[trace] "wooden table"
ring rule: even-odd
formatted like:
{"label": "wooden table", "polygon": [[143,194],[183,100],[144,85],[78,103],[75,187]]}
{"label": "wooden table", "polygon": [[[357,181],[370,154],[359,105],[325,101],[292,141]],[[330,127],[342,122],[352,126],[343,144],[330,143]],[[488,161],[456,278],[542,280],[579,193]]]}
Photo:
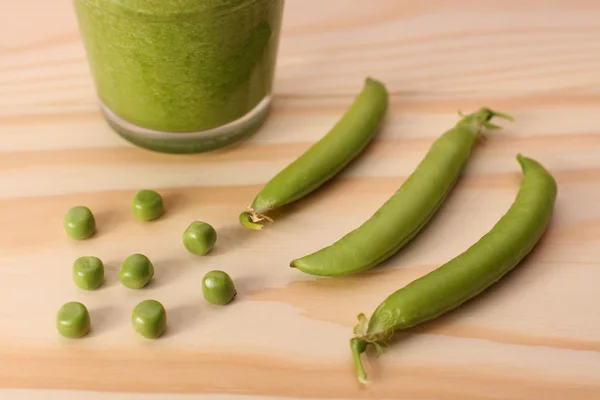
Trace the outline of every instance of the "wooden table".
{"label": "wooden table", "polygon": [[[261,398],[496,399],[592,400],[600,398],[600,110],[600,1],[528,1],[288,0],[281,46],[273,114],[264,128],[242,146],[216,153],[187,156],[156,154],[132,146],[113,134],[100,115],[71,5],[68,1],[21,0],[0,5],[0,354],[0,398],[5,399],[134,399],[257,399]],[[364,388],[356,382],[348,345],[357,313],[370,313],[388,294],[460,253],[490,229],[513,201],[520,180],[516,152],[537,158],[553,172],[560,186],[552,227],[531,257],[485,295],[434,323],[402,334],[382,357],[370,361],[371,386]],[[289,260],[327,245],[368,218],[401,184],[424,155],[433,140],[457,121],[457,110],[471,111],[481,106],[494,107],[517,117],[477,147],[460,183],[427,229],[405,250],[372,272],[347,278],[315,279],[287,267]],[[371,147],[332,184],[287,211],[277,224],[258,234],[238,227],[237,217],[264,183],[325,133],[349,105],[367,74],[384,81],[393,95],[385,127]],[[169,311],[169,332],[163,339],[151,342],[136,338],[129,321],[132,306],[146,297],[160,299]],[[72,300],[83,301],[91,311],[94,331],[84,340],[63,340],[54,329],[54,314],[61,304]],[[143,291],[124,290],[115,277],[121,261],[134,251],[148,254],[157,268],[154,284]],[[228,307],[211,307],[202,300],[199,284],[204,273],[215,268],[227,270],[237,282],[239,298]],[[95,239],[75,244],[65,238],[61,224],[63,213],[74,204],[87,204],[97,215],[99,231]],[[188,255],[181,245],[181,232],[194,218],[211,222],[219,232],[218,245],[210,256],[199,258]],[[70,267],[79,255],[97,255],[106,262],[107,281],[99,291],[84,293],[71,284]],[[145,225],[131,219],[128,202],[139,188],[155,188],[164,194],[169,211],[163,219]]]}

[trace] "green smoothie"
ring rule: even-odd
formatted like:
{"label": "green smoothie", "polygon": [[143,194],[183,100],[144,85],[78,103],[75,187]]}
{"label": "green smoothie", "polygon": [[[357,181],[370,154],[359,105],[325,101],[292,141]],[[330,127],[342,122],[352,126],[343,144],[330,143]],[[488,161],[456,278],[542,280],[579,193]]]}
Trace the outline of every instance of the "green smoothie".
{"label": "green smoothie", "polygon": [[[284,0],[74,0],[80,28],[98,94],[109,121],[126,138],[143,146],[161,151],[178,152],[191,152],[207,150],[224,145],[257,128],[264,121],[265,114],[252,119],[247,116],[260,106],[266,110],[271,92]],[[246,121],[234,126],[241,119]]]}

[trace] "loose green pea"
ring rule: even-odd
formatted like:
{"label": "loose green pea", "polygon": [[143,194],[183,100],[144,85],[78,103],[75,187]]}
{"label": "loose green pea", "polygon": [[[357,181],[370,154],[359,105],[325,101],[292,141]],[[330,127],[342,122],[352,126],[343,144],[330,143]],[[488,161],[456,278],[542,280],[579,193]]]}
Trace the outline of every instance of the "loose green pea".
{"label": "loose green pea", "polygon": [[221,305],[227,304],[233,300],[237,293],[233,282],[230,276],[225,272],[217,270],[214,270],[207,273],[204,277],[202,283],[202,290],[205,300],[212,304]]}
{"label": "loose green pea", "polygon": [[470,157],[483,128],[499,129],[489,121],[495,117],[513,119],[508,115],[484,108],[464,117],[455,126],[445,132],[434,142],[421,162],[410,176],[394,194],[368,219],[355,229],[333,243],[315,252],[293,260],[290,266],[309,274],[321,276],[341,276],[363,272],[373,268],[399,251],[421,231],[437,212],[461,175]]}
{"label": "loose green pea", "polygon": [[152,339],[160,337],[164,332],[166,328],[167,320],[165,309],[161,303],[155,300],[146,300],[139,303],[134,309],[132,313],[132,323],[135,330],[137,332],[144,337]]}
{"label": "loose green pea", "polygon": [[385,86],[380,81],[367,77],[364,82],[363,88],[346,111],[328,133],[295,160],[283,169],[269,181],[255,197],[248,211],[243,212],[239,217],[239,221],[243,226],[255,230],[263,229],[264,225],[273,221],[268,214],[279,208],[297,201],[307,196],[332,179],[356,158],[368,145],[379,131],[388,107],[388,100],[389,94]]}
{"label": "loose green pea", "polygon": [[63,224],[65,230],[68,236],[74,239],[79,240],[86,239],[94,235],[96,228],[95,218],[89,208],[82,206],[76,206],[68,210],[64,217]]}
{"label": "loose green pea", "polygon": [[150,260],[145,255],[139,254],[133,254],[124,261],[119,272],[119,279],[124,286],[134,289],[138,289],[146,286],[153,276],[154,274],[154,268]]}
{"label": "loose green pea", "polygon": [[538,161],[518,154],[517,159],[524,174],[516,197],[508,210],[490,230],[469,248],[445,264],[392,293],[375,309],[368,319],[363,313],[358,316],[359,321],[353,330],[356,336],[349,341],[359,381],[363,383],[369,383],[361,359],[361,355],[369,346],[373,346],[379,354],[389,344],[389,340],[395,331],[414,327],[439,317],[471,300],[499,281],[514,268],[532,251],[546,230],[552,218],[558,191],[556,179]]}
{"label": "loose green pea", "polygon": [[89,332],[91,324],[89,312],[83,304],[78,302],[68,302],[59,309],[56,319],[56,326],[59,333],[63,336],[69,338],[79,338],[84,336]]}
{"label": "loose green pea", "polygon": [[87,290],[92,290],[97,288],[104,282],[104,266],[102,262],[99,258],[90,256],[83,256],[76,259],[73,265],[73,279],[76,285],[81,288]]}
{"label": "loose green pea", "polygon": [[217,234],[214,228],[208,223],[197,221],[193,221],[184,232],[183,237],[183,243],[187,250],[192,253],[198,255],[205,255],[213,248],[217,238]]}
{"label": "loose green pea", "polygon": [[135,217],[140,220],[147,221],[155,219],[161,216],[164,210],[162,197],[156,191],[150,190],[140,190],[135,195],[132,202],[132,210]]}

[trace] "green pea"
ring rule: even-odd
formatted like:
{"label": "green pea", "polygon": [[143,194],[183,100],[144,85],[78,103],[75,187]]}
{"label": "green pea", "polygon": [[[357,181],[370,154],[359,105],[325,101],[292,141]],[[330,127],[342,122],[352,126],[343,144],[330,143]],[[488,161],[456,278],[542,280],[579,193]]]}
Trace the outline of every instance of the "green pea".
{"label": "green pea", "polygon": [[63,226],[68,236],[74,239],[79,240],[86,239],[94,235],[96,228],[95,218],[89,208],[82,206],[76,206],[68,210],[63,219]]}
{"label": "green pea", "polygon": [[290,204],[308,195],[333,178],[363,151],[375,136],[379,129],[388,107],[388,91],[382,83],[372,78],[366,78],[362,90],[355,98],[353,103],[329,132],[299,157],[273,177],[255,197],[248,211],[244,212],[239,216],[239,220],[242,225],[253,230],[261,230],[265,222],[272,222],[271,218],[266,214],[285,205]]}
{"label": "green pea", "polygon": [[391,197],[368,219],[364,223],[335,242],[317,251],[294,260],[289,264],[305,273],[321,276],[338,276],[358,273],[371,269],[393,255],[410,242],[431,219],[439,209],[457,181],[468,161],[483,128],[499,128],[489,122],[494,117],[511,119],[511,117],[483,107],[472,114],[465,116],[453,127],[440,136],[432,145],[424,158],[411,175]]}
{"label": "green pea", "polygon": [[217,234],[214,228],[208,223],[197,221],[193,221],[184,232],[183,237],[183,243],[187,250],[192,253],[198,255],[205,255],[213,248],[217,238]]}
{"label": "green pea", "polygon": [[517,196],[508,210],[489,232],[464,252],[440,267],[391,294],[376,309],[368,320],[364,314],[359,314],[359,323],[354,329],[355,336],[350,343],[359,380],[364,383],[367,379],[360,357],[369,345],[373,345],[380,353],[395,330],[411,328],[436,318],[458,307],[479,294],[498,281],[516,266],[535,246],[545,231],[551,219],[557,195],[557,184],[553,176],[538,162],[518,154],[517,158],[524,173]]}
{"label": "green pea", "polygon": [[102,262],[99,258],[90,256],[83,256],[76,259],[73,265],[73,279],[76,285],[81,288],[87,290],[92,290],[97,288],[104,282],[104,266]]}
{"label": "green pea", "polygon": [[224,305],[229,303],[233,300],[237,293],[233,282],[230,276],[225,272],[217,270],[214,270],[207,273],[204,277],[202,283],[202,290],[205,300],[212,304],[219,305]]}
{"label": "green pea", "polygon": [[91,324],[89,312],[83,304],[78,302],[68,302],[59,309],[56,319],[56,326],[59,333],[63,336],[69,338],[79,338],[84,336],[89,332]]}
{"label": "green pea", "polygon": [[166,311],[161,303],[155,300],[146,300],[139,303],[134,309],[132,313],[132,323],[135,330],[137,332],[144,337],[152,339],[160,337],[165,332],[167,321]]}
{"label": "green pea", "polygon": [[164,210],[162,197],[156,191],[150,190],[140,190],[135,195],[132,202],[132,210],[135,217],[140,220],[147,221],[155,219],[161,216]]}
{"label": "green pea", "polygon": [[147,285],[154,275],[154,268],[147,256],[140,254],[133,254],[126,258],[126,259],[123,263],[119,272],[119,279],[124,286],[134,289],[138,289]]}

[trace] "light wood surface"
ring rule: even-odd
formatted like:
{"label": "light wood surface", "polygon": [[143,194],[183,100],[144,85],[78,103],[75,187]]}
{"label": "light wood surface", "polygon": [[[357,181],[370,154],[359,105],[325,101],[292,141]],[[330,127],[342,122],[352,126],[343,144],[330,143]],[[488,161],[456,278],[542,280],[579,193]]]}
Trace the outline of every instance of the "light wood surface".
{"label": "light wood surface", "polygon": [[[508,1],[288,0],[276,82],[276,98],[271,119],[251,140],[224,152],[189,156],[155,154],[129,145],[109,129],[100,115],[70,1],[19,0],[0,3],[0,389],[1,399],[108,399],[243,400],[264,398],[415,399],[469,400],[500,399],[590,400],[600,398],[600,63],[600,2],[593,0],[551,1],[533,0]],[[402,334],[382,357],[370,361],[371,386],[362,388],[356,381],[348,345],[357,313],[370,313],[388,294],[457,255],[484,234],[508,208],[517,192],[520,176],[515,158],[517,151],[537,159],[550,169],[559,182],[559,196],[551,228],[531,257],[485,295],[438,321]],[[517,117],[477,147],[462,179],[430,226],[407,248],[375,271],[347,278],[315,279],[287,267],[289,260],[327,245],[365,220],[401,185],[438,135],[457,121],[457,110],[469,111],[488,105]],[[272,227],[256,234],[238,227],[237,217],[263,184],[326,132],[349,104],[368,74],[385,82],[392,93],[388,119],[374,144],[332,184],[288,210]],[[158,298],[169,311],[168,335],[157,341],[141,341],[131,330],[129,318],[133,305],[144,298]],[[90,308],[94,331],[84,340],[64,341],[55,332],[53,316],[62,303],[73,300],[82,301]],[[133,252],[145,252],[156,264],[156,279],[147,290],[131,291],[119,285],[115,275],[121,261]],[[211,307],[201,299],[201,276],[210,269],[226,269],[237,282],[239,298],[228,307]],[[93,240],[77,243],[65,239],[61,223],[64,212],[73,205],[86,204],[96,213],[100,232]],[[220,233],[216,250],[204,259],[188,255],[181,245],[181,233],[194,218],[211,222]],[[70,268],[74,258],[93,254],[106,261],[107,281],[99,291],[83,293],[71,283]],[[139,188],[155,188],[165,195],[168,212],[163,219],[145,225],[131,219],[128,202]]]}

